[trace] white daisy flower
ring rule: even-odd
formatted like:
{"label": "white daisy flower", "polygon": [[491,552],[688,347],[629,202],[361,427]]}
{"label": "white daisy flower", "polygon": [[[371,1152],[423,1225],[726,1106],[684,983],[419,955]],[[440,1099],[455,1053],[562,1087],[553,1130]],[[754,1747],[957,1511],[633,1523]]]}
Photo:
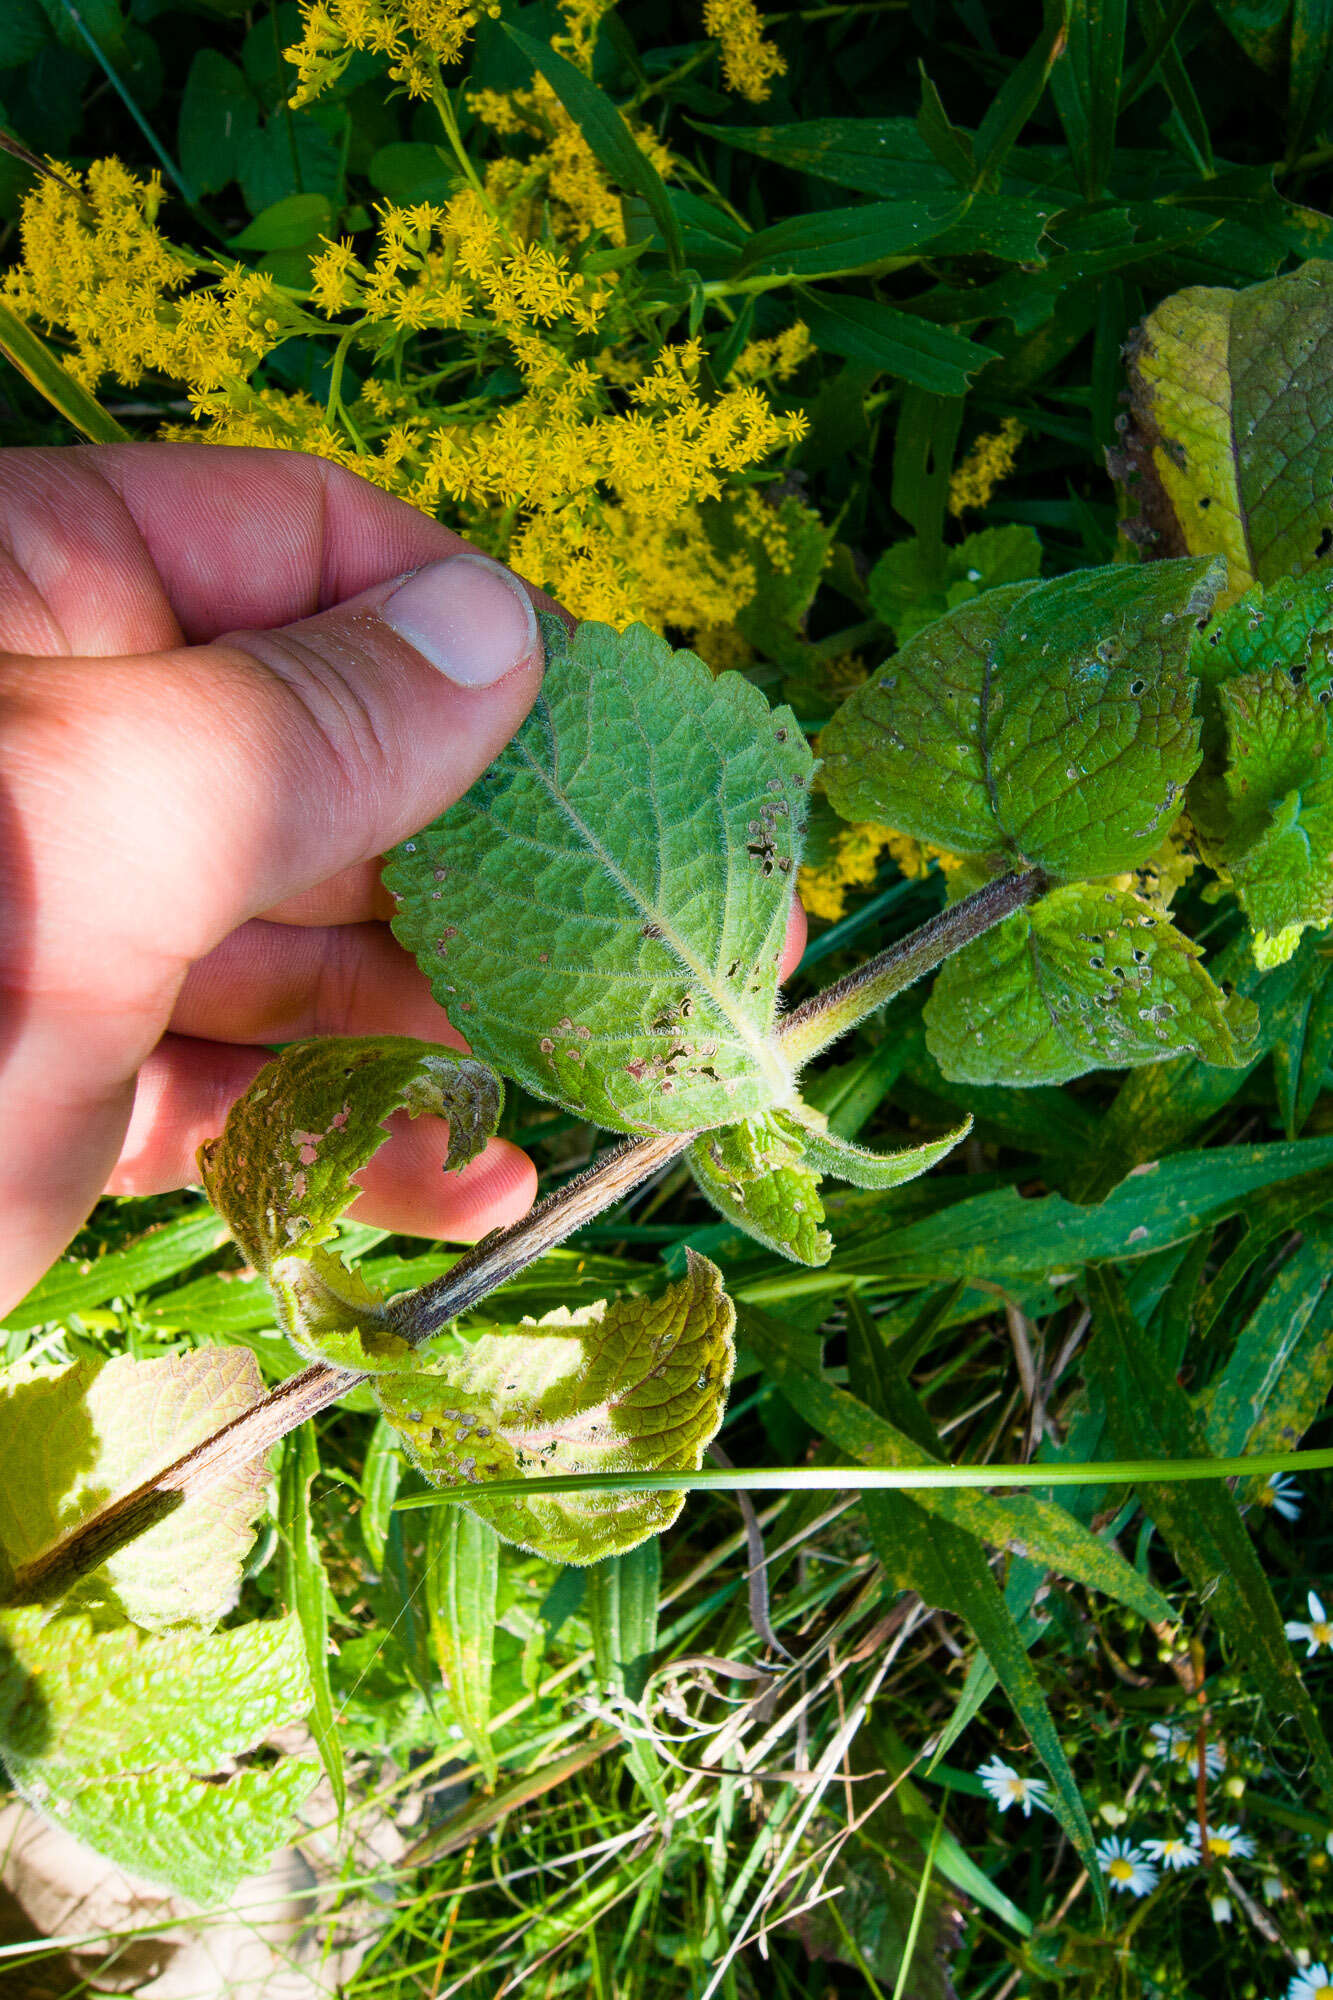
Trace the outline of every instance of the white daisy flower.
{"label": "white daisy flower", "polygon": [[1233,1908],[1229,1897],[1221,1893],[1210,1896],[1210,1910],[1215,1922],[1220,1925],[1232,1923],[1233,1919]]}
{"label": "white daisy flower", "polygon": [[1138,1898],[1148,1894],[1157,1884],[1158,1874],[1142,1850],[1124,1837],[1116,1835],[1104,1840],[1095,1850],[1099,1864],[1112,1889],[1119,1893],[1129,1893]]}
{"label": "white daisy flower", "polygon": [[[1253,1838],[1243,1833],[1237,1824],[1209,1826],[1207,1834],[1207,1849],[1211,1858],[1217,1860],[1252,1859],[1255,1850]],[[1196,1856],[1199,1852],[1199,1833],[1196,1825],[1191,1831],[1191,1839]]]}
{"label": "white daisy flower", "polygon": [[1293,1976],[1287,1988],[1285,2000],[1333,2000],[1333,1975],[1325,1963],[1315,1963]]}
{"label": "white daisy flower", "polygon": [[1270,1509],[1285,1519],[1294,1521],[1299,1518],[1304,1495],[1303,1491],[1289,1474],[1275,1473],[1269,1476],[1266,1487],[1257,1494],[1258,1503],[1266,1509]]}
{"label": "white daisy flower", "polygon": [[1303,1639],[1307,1641],[1307,1657],[1315,1656],[1323,1646],[1333,1649],[1333,1622],[1327,1617],[1321,1600],[1312,1589],[1308,1594],[1309,1622],[1287,1621],[1284,1629],[1289,1640],[1296,1641]]}
{"label": "white daisy flower", "polygon": [[1199,1850],[1186,1835],[1176,1835],[1161,1839],[1148,1839],[1143,1842],[1144,1850],[1151,1860],[1165,1870],[1182,1870],[1199,1865]]}
{"label": "white daisy flower", "polygon": [[[1196,1731],[1166,1723],[1156,1723],[1150,1726],[1147,1754],[1165,1758],[1174,1765],[1183,1766],[1196,1781],[1199,1771],[1198,1740]],[[1205,1745],[1204,1764],[1206,1774],[1210,1779],[1220,1776],[1226,1765],[1226,1752],[1223,1745],[1210,1740]]]}
{"label": "white daisy flower", "polygon": [[1033,1806],[1050,1811],[1047,1795],[1050,1788],[1046,1780],[1022,1777],[997,1755],[978,1768],[977,1775],[987,1793],[1003,1813],[1012,1805],[1020,1806],[1025,1817],[1030,1817]]}

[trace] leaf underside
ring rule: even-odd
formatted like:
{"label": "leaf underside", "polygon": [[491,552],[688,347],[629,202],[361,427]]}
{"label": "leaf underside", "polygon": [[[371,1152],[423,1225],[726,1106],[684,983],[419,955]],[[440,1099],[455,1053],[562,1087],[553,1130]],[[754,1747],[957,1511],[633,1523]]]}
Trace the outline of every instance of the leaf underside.
{"label": "leaf underside", "polygon": [[620,1131],[685,1130],[728,1124],[794,1099],[792,1083],[773,1031],[778,974],[804,829],[813,757],[789,709],[771,710],[757,689],[732,672],[718,676],[639,625],[622,634],[585,622],[571,639],[558,619],[543,618],[548,663],[542,691],[518,735],[460,803],[392,854],[383,879],[399,901],[394,929],[479,1053],[538,1095]]}
{"label": "leaf underside", "polygon": [[434,1484],[460,1489],[464,1502],[508,1540],[554,1561],[585,1564],[628,1550],[671,1524],[684,1504],[684,1493],[562,1495],[530,1499],[486,1499],[485,1482],[588,1472],[696,1470],[720,1424],[734,1362],[734,1310],[714,1265],[689,1251],[687,1275],[654,1301],[633,1296],[570,1312],[566,1309],[477,1340],[417,1371],[379,1375],[373,1384],[385,1415],[400,1433],[415,1463]]}

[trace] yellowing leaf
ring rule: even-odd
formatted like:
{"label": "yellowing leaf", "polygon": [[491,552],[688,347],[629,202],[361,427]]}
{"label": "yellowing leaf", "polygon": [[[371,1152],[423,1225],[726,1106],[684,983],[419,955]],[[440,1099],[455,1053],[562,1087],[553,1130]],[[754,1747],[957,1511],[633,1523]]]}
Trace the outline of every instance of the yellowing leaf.
{"label": "yellowing leaf", "polygon": [[1293,272],[1240,290],[1194,286],[1170,296],[1146,319],[1130,350],[1128,372],[1132,421],[1120,470],[1130,499],[1140,501],[1140,535],[1155,555],[1218,554],[1226,557],[1231,594],[1311,569],[1333,545],[1333,263],[1312,259]]}
{"label": "yellowing leaf", "polygon": [[447,1168],[460,1167],[479,1153],[497,1126],[503,1087],[485,1064],[409,1038],[383,1036],[312,1041],[291,1046],[263,1069],[232,1109],[222,1135],[200,1149],[199,1161],[206,1191],[248,1258],[273,1289],[280,1322],[301,1354],[358,1372],[400,1365],[411,1356],[410,1344],[388,1327],[381,1301],[340,1258],[320,1247],[337,1236],[340,1217],[359,1191],[353,1178],[387,1138],[383,1120],[400,1107],[449,1119]]}
{"label": "yellowing leaf", "polygon": [[588,1472],[696,1470],[720,1423],[734,1363],[734,1310],[714,1265],[690,1252],[686,1276],[654,1301],[631,1296],[570,1312],[564,1309],[479,1339],[417,1371],[380,1375],[373,1384],[385,1415],[400,1433],[415,1463],[434,1484],[459,1489],[467,1505],[506,1539],[554,1561],[586,1564],[628,1550],[671,1524],[684,1504],[684,1493],[598,1494],[487,1500],[486,1481]]}

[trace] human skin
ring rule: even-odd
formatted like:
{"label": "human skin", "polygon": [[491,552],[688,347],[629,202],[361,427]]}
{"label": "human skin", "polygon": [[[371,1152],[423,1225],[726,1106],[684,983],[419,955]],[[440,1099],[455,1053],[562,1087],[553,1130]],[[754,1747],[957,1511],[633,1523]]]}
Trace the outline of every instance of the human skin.
{"label": "human skin", "polygon": [[[541,646],[529,607],[558,608],[431,519],[345,470],[302,454],[203,445],[141,445],[0,451],[0,1217],[0,1312],[26,1292],[78,1230],[101,1193],[148,1195],[197,1181],[196,1152],[267,1058],[267,1045],[313,1036],[384,1033],[467,1047],[390,931],[377,857],[460,798],[522,722],[541,684]],[[536,1189],[535,1171],[523,1152],[499,1138],[459,1173],[442,1173],[448,1130],[439,1119],[398,1116],[361,1182],[355,1217],[398,1232],[469,1241],[524,1214]],[[784,974],[799,958],[805,923],[790,932]]]}

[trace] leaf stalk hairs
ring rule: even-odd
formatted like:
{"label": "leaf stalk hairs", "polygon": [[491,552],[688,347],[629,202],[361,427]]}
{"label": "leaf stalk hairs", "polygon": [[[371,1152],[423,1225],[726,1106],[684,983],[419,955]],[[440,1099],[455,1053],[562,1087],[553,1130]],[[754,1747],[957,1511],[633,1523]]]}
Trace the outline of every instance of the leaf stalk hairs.
{"label": "leaf stalk hairs", "polygon": [[[193,1496],[207,1491],[368,1379],[367,1372],[316,1364],[290,1378],[222,1429],[140,1486],[118,1497],[14,1576],[8,1600],[17,1604],[50,1600]],[[464,1255],[446,1276],[396,1301],[387,1309],[388,1325],[413,1348],[431,1339],[448,1321],[474,1306],[685,1151],[697,1135],[688,1131],[630,1139],[508,1228],[494,1233]],[[948,909],[795,1011],[779,1030],[785,1043],[790,1035],[805,1061],[974,938],[1041,895],[1042,879],[1036,870],[1004,876]]]}

